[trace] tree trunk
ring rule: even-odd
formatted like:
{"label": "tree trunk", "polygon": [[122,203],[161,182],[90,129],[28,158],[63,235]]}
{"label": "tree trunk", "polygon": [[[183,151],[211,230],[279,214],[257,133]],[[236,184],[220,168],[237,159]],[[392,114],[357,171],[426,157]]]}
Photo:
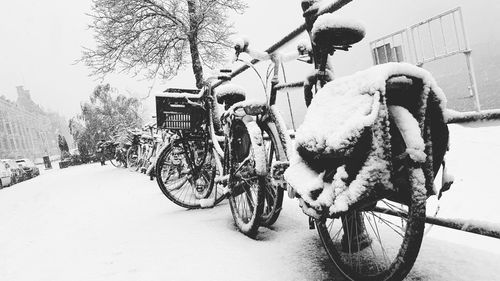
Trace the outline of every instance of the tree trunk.
{"label": "tree trunk", "polygon": [[193,72],[195,76],[196,84],[196,88],[202,88],[203,84],[203,70],[202,66],[199,52],[197,44],[197,36],[198,26],[196,12],[196,4],[195,0],[187,0],[189,19],[189,27],[188,38],[190,49],[192,64]]}

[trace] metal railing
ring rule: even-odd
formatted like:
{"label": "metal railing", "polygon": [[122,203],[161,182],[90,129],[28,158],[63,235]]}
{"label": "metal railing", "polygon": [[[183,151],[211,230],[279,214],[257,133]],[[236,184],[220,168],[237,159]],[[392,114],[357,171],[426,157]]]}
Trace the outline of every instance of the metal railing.
{"label": "metal railing", "polygon": [[[306,24],[304,23],[298,27],[271,46],[265,50],[268,53],[272,53],[284,46],[284,45],[297,37],[306,30]],[[317,12],[318,16],[326,13],[330,13],[334,12],[338,10],[353,0],[338,0],[324,7]],[[247,65],[243,65],[231,73],[231,78],[233,78],[250,68],[251,67]],[[294,87],[301,87],[302,85],[297,82],[290,85],[285,88]],[[217,87],[225,81],[220,80],[214,84],[213,87]],[[250,62],[253,64],[259,63],[259,60],[255,59]]]}
{"label": "metal railing", "polygon": [[481,110],[474,68],[471,55],[472,51],[469,45],[465,28],[462,11],[461,7],[457,7],[413,25],[405,29],[400,30],[370,42],[374,64],[378,64],[392,61],[397,62],[404,61],[412,63],[421,67],[427,63],[455,55],[464,53],[468,70],[469,86],[468,90],[471,97],[475,96],[475,104],[477,112]]}

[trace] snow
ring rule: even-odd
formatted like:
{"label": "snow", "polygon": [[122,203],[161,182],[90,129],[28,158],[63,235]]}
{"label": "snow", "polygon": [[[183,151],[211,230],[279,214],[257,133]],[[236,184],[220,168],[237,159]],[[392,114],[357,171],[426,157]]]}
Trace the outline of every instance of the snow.
{"label": "snow", "polygon": [[207,199],[200,199],[199,202],[201,207],[204,208],[213,207],[215,203],[215,198],[211,198]]}
{"label": "snow", "polygon": [[[318,93],[310,106],[306,115],[302,124],[297,130],[296,139],[297,144],[309,150],[327,154],[339,150],[343,148],[348,149],[351,143],[355,140],[360,137],[359,133],[364,127],[372,124],[377,116],[379,103],[377,98],[380,94],[376,93],[374,98],[372,95],[359,95],[357,91],[350,90],[343,92],[331,92],[332,88],[328,83],[322,92],[325,93],[333,93],[329,95]],[[324,120],[328,120],[327,124]]]}
{"label": "snow", "polygon": [[478,121],[489,120],[500,119],[500,109],[483,110],[480,112],[475,111],[473,112],[460,112],[453,110],[446,110],[446,116],[449,123],[456,123],[465,122]]}
{"label": "snow", "polygon": [[[0,190],[0,279],[11,281],[56,281],[79,280],[107,281],[166,280],[232,280],[236,281],[259,280],[287,281],[318,280],[345,280],[333,267],[324,250],[315,230],[309,230],[307,218],[294,200],[285,199],[280,217],[272,228],[260,228],[257,239],[253,240],[239,233],[234,225],[229,207],[225,202],[212,209],[186,210],[168,201],[162,194],[156,184],[143,175],[107,165],[91,164],[62,169],[43,170],[40,177]],[[489,121],[477,124],[451,125],[451,149],[447,156],[449,170],[455,174],[455,184],[442,198],[440,216],[500,223],[498,172],[500,149],[500,121]],[[406,280],[446,281],[499,280],[500,240],[434,226],[425,238],[416,264]]]}
{"label": "snow", "polygon": [[[391,165],[389,161],[390,153],[389,110],[408,147],[406,151],[413,160],[429,166],[433,158],[424,153],[426,147],[420,130],[424,129],[428,97],[432,93],[433,99],[428,99],[444,109],[446,99],[429,72],[415,66],[404,63],[389,63],[375,66],[363,71],[336,80],[326,84],[315,96],[296,135],[296,146],[301,155],[291,156],[290,168],[285,172],[285,178],[303,199],[306,205],[321,213],[328,209],[330,214],[336,214],[347,210],[352,205],[381,188],[392,188],[390,181]],[[393,100],[387,101],[391,96],[386,93],[386,81],[392,77],[403,75],[421,79],[423,83],[421,90],[408,92],[417,95],[417,100],[406,109],[401,106],[386,106]],[[361,168],[349,177],[355,179],[350,183],[341,178],[336,179],[331,183],[321,181],[327,169],[346,158],[359,160]],[[370,136],[371,147],[367,144],[362,145],[370,150],[366,160],[356,155],[357,143]],[[432,176],[427,171],[425,175],[428,179],[428,185],[432,187]],[[411,181],[416,184],[421,182],[419,178]],[[305,180],[308,184],[304,185]]]}
{"label": "snow", "polygon": [[[459,218],[464,220],[483,221],[500,224],[498,197],[500,193],[498,181],[498,161],[500,157],[500,144],[498,140],[500,136],[500,121],[482,121],[473,123],[466,123],[462,125],[454,124],[450,125],[450,150],[447,154],[446,161],[447,170],[453,175],[453,183],[450,190],[444,193],[442,200],[438,217]],[[486,251],[500,253],[500,246],[495,247],[494,238],[487,238],[492,244],[481,242],[481,236],[473,234],[463,234],[454,231],[447,234],[447,238],[455,243],[465,243]],[[438,237],[447,230],[440,227],[434,227],[428,236],[433,237]],[[438,173],[437,179],[441,179]]]}
{"label": "snow", "polygon": [[[317,40],[316,38],[320,32],[333,29],[347,29],[354,30],[360,38],[356,42],[362,39],[365,35],[365,31],[364,24],[359,21],[353,19],[340,17],[338,15],[330,13],[322,15],[318,17],[313,26],[311,32],[313,40]],[[355,42],[350,42],[352,43],[347,43],[348,45],[355,43]]]}
{"label": "snow", "polygon": [[421,135],[419,125],[417,121],[413,116],[405,107],[392,105],[388,106],[389,112],[395,123],[401,133],[405,143],[407,147],[406,151],[414,161],[422,163],[426,160],[426,155],[424,151],[425,147],[424,141]]}
{"label": "snow", "polygon": [[[227,110],[223,113],[223,116],[229,116],[234,114],[239,117],[241,117],[247,114],[252,115],[256,115],[261,114],[265,112],[267,107],[267,102],[265,101],[253,100],[243,100],[245,101],[241,101],[234,104]],[[242,109],[244,111],[239,111]]]}
{"label": "snow", "polygon": [[[331,149],[337,149],[346,144],[342,144],[342,139],[349,139],[349,130],[342,136],[337,135],[338,128],[353,128],[352,133],[357,132],[361,128],[372,123],[376,116],[378,110],[377,97],[385,87],[386,80],[390,77],[396,75],[407,75],[422,79],[425,86],[433,90],[440,102],[441,109],[445,110],[446,98],[429,72],[421,68],[405,63],[388,63],[375,66],[363,71],[358,72],[353,75],[339,78],[329,83],[317,94],[308,110],[311,114],[306,114],[304,121],[297,133],[297,143],[317,152],[327,152]],[[329,120],[328,126],[325,126],[324,120]],[[335,111],[331,109],[335,105]]]}
{"label": "snow", "polygon": [[262,132],[259,127],[255,121],[245,122],[249,134],[252,140],[253,158],[254,156],[255,168],[257,175],[265,176],[268,174],[267,159],[266,155],[263,141]]}
{"label": "snow", "polygon": [[246,94],[246,90],[242,87],[236,84],[232,83],[226,83],[221,85],[214,89],[214,91],[218,101],[228,95],[238,95],[244,98],[245,98]]}

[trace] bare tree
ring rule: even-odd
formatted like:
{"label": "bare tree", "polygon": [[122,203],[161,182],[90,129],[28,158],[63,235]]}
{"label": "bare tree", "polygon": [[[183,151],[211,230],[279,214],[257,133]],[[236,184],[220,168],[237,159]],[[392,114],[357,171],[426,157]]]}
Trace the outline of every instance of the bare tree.
{"label": "bare tree", "polygon": [[89,27],[95,31],[95,37],[97,44],[95,48],[84,50],[82,59],[93,71],[93,75],[104,75],[117,70],[121,71],[132,72],[136,75],[142,72],[149,78],[159,75],[167,79],[176,75],[180,69],[187,64],[191,63],[197,87],[201,87],[203,80],[203,65],[213,67],[225,58],[223,52],[225,48],[230,46],[229,37],[232,33],[232,24],[228,22],[228,14],[231,10],[240,14],[247,6],[240,0],[93,0],[92,12],[93,22]]}

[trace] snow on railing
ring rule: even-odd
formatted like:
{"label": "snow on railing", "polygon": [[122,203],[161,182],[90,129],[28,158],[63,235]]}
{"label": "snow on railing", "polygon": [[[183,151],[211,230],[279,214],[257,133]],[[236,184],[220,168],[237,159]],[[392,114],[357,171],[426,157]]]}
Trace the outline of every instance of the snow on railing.
{"label": "snow on railing", "polygon": [[[272,53],[282,47],[289,42],[294,39],[306,30],[306,24],[304,23],[285,36],[267,49],[265,51],[268,53]],[[338,10],[353,0],[338,0],[322,8],[317,12],[317,16],[327,13],[332,13]],[[250,68],[251,67],[245,64],[237,69],[231,73],[231,78],[233,78]],[[221,85],[224,81],[220,80],[213,85],[214,89],[215,88]],[[255,64],[260,61],[256,59],[251,61],[251,64]]]}
{"label": "snow on railing", "polygon": [[475,122],[480,121],[500,119],[500,109],[487,110],[466,112],[461,112],[447,109],[446,114],[447,124],[456,123]]}

